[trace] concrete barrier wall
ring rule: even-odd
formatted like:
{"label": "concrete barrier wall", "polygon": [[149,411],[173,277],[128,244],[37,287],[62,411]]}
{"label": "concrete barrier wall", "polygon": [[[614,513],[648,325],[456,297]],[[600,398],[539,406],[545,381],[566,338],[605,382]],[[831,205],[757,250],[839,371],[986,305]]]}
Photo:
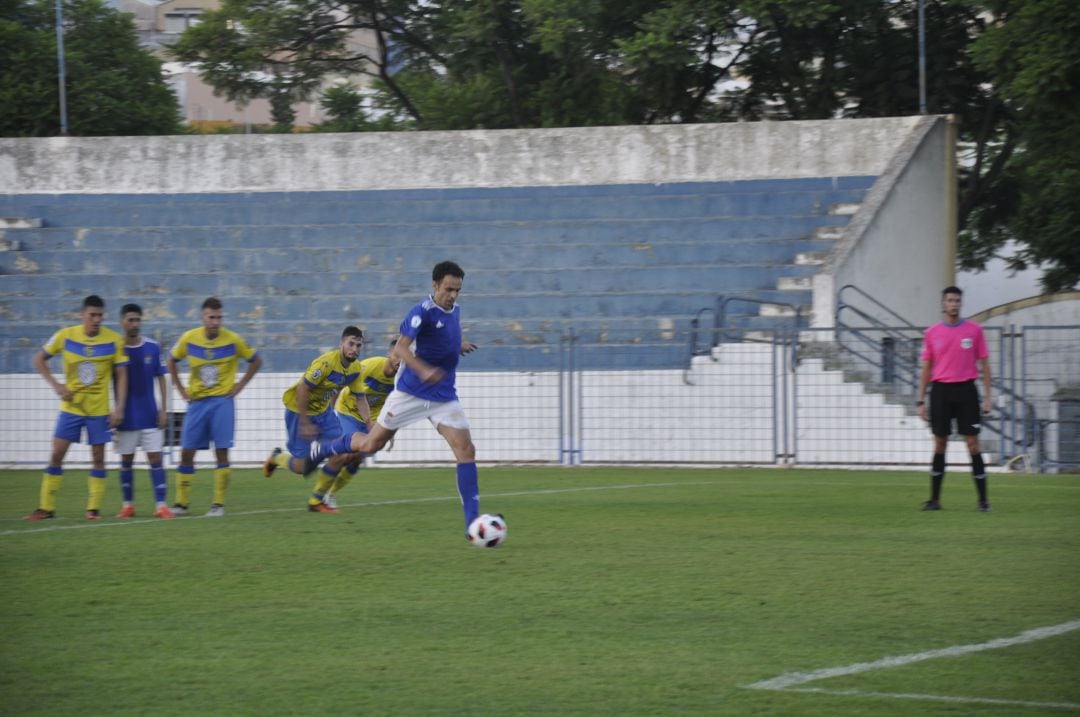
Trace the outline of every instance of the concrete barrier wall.
{"label": "concrete barrier wall", "polygon": [[179,193],[575,185],[871,175],[882,174],[919,117],[852,120],[446,132],[71,138],[0,138],[0,193]]}
{"label": "concrete barrier wall", "polygon": [[[949,141],[948,120],[943,117],[924,117],[899,146],[886,171],[871,190],[834,249],[822,271],[814,277],[814,327],[829,327],[834,321],[836,292],[845,285],[852,284],[867,292],[913,324],[927,326],[940,318],[940,291],[955,278],[955,227],[948,214],[948,195],[951,190],[948,163],[954,149]],[[858,306],[873,316],[881,313],[870,303]],[[892,325],[897,322],[883,313],[879,318]]]}

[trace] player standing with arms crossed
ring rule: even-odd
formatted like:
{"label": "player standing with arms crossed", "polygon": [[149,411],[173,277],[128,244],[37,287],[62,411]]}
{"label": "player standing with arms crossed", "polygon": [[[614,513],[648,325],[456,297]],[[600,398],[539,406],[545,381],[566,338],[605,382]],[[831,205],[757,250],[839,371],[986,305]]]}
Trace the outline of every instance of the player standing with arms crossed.
{"label": "player standing with arms crossed", "polygon": [[[921,354],[922,366],[917,394],[917,405],[920,418],[929,420],[934,438],[934,452],[931,469],[931,497],[921,506],[924,511],[941,510],[940,495],[944,477],[947,442],[955,418],[958,432],[963,436],[970,454],[972,473],[978,496],[978,511],[990,512],[984,461],[979,447],[980,411],[985,414],[991,411],[991,379],[986,341],[981,327],[973,321],[961,319],[962,290],[952,285],[942,291],[942,304],[945,320],[926,330]],[[983,389],[981,405],[975,382],[981,373]],[[930,385],[930,408],[928,417],[925,396]]]}

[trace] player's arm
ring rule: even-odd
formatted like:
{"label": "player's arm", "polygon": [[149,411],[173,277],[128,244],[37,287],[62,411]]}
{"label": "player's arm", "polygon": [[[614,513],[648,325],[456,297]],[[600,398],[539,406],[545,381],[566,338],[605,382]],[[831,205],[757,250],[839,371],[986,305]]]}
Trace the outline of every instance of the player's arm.
{"label": "player's arm", "polygon": [[982,403],[981,409],[984,414],[990,413],[992,409],[991,388],[991,374],[988,358],[983,358],[978,360],[981,375],[983,384]]}
{"label": "player's arm", "polygon": [[167,367],[174,386],[184,401],[189,402],[191,400],[186,389],[181,381],[176,358],[170,353],[167,357]]}
{"label": "player's arm", "polygon": [[256,353],[248,363],[246,371],[240,381],[233,386],[229,393],[229,397],[234,397],[242,391],[261,367],[262,363],[262,357]]}
{"label": "player's arm", "polygon": [[158,407],[158,414],[157,419],[159,428],[163,429],[167,427],[167,405],[168,394],[167,383],[164,375],[159,374],[156,378],[159,393],[161,398]]}
{"label": "player's arm", "polygon": [[65,401],[69,401],[73,398],[73,393],[66,385],[56,381],[47,365],[47,360],[52,357],[43,349],[39,349],[32,359],[33,366],[46,381],[60,398]]}
{"label": "player's arm", "polygon": [[414,354],[411,349],[414,339],[405,335],[401,335],[391,350],[398,359],[405,364],[425,383],[436,383],[443,377],[444,373],[440,368],[430,365]]}
{"label": "player's arm", "polygon": [[461,347],[461,354],[464,355],[472,352],[477,350],[478,346],[470,341],[463,340]]}
{"label": "player's arm", "polygon": [[116,428],[123,420],[125,412],[128,389],[128,376],[127,365],[119,365],[114,367],[115,387],[114,385],[116,403],[110,416],[110,426]]}
{"label": "player's arm", "polygon": [[366,392],[357,393],[353,392],[352,397],[355,402],[356,410],[362,420],[369,430],[372,428],[372,422],[370,408],[367,398]]}
{"label": "player's arm", "polygon": [[919,415],[924,421],[928,420],[928,410],[925,401],[926,392],[932,370],[932,360],[924,360],[921,368],[918,387],[916,395],[916,403]]}
{"label": "player's arm", "polygon": [[317,438],[318,432],[315,426],[310,420],[308,413],[308,402],[310,397],[311,387],[307,381],[306,377],[302,377],[297,386],[295,396],[296,410],[299,417],[298,421],[299,431],[302,438],[309,441]]}

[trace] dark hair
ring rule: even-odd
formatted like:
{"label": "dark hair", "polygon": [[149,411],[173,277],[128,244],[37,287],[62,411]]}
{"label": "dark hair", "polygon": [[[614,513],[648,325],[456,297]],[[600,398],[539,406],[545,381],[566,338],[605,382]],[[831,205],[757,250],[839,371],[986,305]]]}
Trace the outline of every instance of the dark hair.
{"label": "dark hair", "polygon": [[96,295],[90,295],[84,298],[82,306],[84,309],[88,307],[105,308],[105,301],[100,297]]}
{"label": "dark hair", "polygon": [[452,261],[444,261],[435,265],[432,274],[432,280],[437,283],[441,281],[445,276],[449,275],[461,279],[465,278],[465,272],[459,265]]}
{"label": "dark hair", "polygon": [[398,341],[398,337],[395,336],[395,337],[390,340],[389,343],[389,347],[392,348],[395,346]]}
{"label": "dark hair", "polygon": [[141,316],[143,312],[140,306],[134,303],[125,304],[121,309],[120,314],[121,318],[128,313],[135,313]]}
{"label": "dark hair", "polygon": [[357,337],[363,340],[363,334],[362,330],[355,326],[347,326],[343,331],[341,337],[343,340],[347,337],[352,336]]}
{"label": "dark hair", "polygon": [[222,302],[215,297],[208,297],[203,303],[201,308],[204,310],[207,309],[218,310],[222,309]]}
{"label": "dark hair", "polygon": [[945,288],[942,292],[942,297],[948,294],[953,294],[961,296],[963,295],[963,291],[959,288],[955,286],[950,286]]}

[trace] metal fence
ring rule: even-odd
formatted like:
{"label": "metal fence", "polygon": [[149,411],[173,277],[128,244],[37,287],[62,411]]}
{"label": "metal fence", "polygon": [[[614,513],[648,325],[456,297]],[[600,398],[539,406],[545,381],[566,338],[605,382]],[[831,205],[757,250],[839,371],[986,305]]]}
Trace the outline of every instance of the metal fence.
{"label": "metal fence", "polygon": [[[770,331],[731,328],[651,326],[563,325],[529,337],[472,336],[485,352],[500,352],[498,371],[469,371],[469,356],[459,365],[459,393],[472,425],[480,462],[587,464],[927,465],[931,451],[930,431],[913,410],[922,329],[906,325]],[[1024,326],[986,329],[996,396],[995,411],[985,420],[982,441],[988,463],[1033,471],[1074,471],[1080,468],[1080,326]],[[46,463],[58,406],[52,390],[35,374],[0,375],[0,441],[7,464],[37,468]],[[260,373],[237,399],[237,439],[231,456],[235,464],[257,464],[285,438],[281,394],[301,373]],[[426,423],[401,430],[392,449],[374,459],[381,464],[445,463],[453,460],[441,437]],[[950,442],[949,461],[967,463],[962,441]],[[68,460],[73,466],[89,460],[86,446],[74,446]],[[178,415],[186,408],[174,393],[169,410]],[[199,461],[209,464],[211,455],[200,455]]]}

